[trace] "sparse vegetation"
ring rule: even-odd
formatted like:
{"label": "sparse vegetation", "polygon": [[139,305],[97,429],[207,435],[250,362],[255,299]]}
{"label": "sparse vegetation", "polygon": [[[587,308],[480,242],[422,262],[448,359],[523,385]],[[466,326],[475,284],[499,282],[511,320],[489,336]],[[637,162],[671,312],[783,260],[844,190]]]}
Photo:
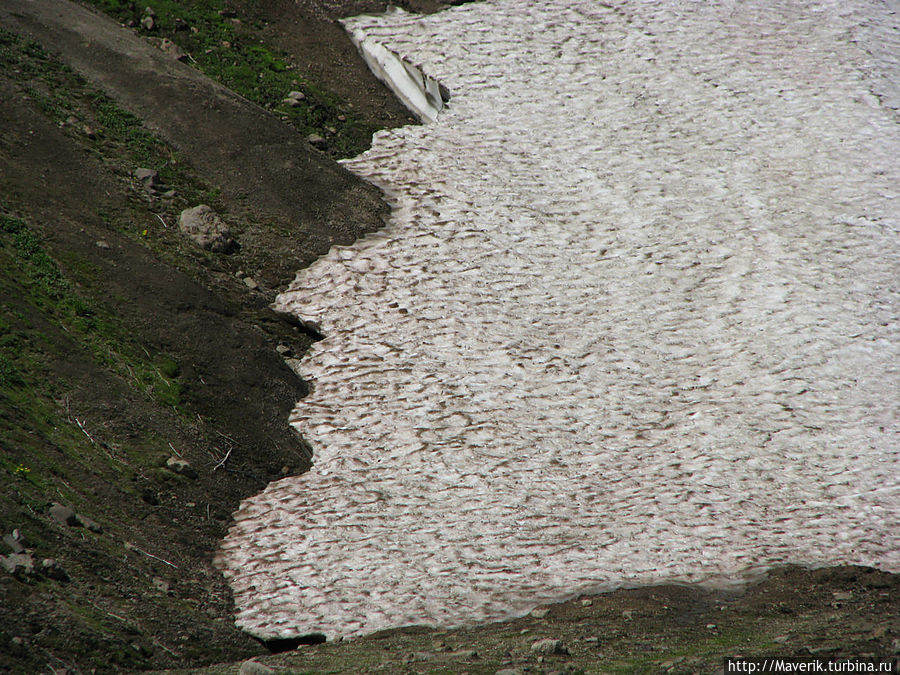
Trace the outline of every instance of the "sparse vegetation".
{"label": "sparse vegetation", "polygon": [[[352,157],[367,149],[376,127],[359,119],[347,103],[318,84],[301,78],[290,63],[290,56],[262,42],[260,37],[261,17],[239,16],[220,0],[192,0],[185,2],[170,0],[158,0],[152,3],[152,21],[144,22],[148,15],[145,4],[118,0],[88,0],[94,5],[119,21],[149,37],[165,38],[176,44],[189,55],[189,61],[209,76],[250,100],[286,119],[304,134],[318,134],[327,140],[328,153],[337,158]],[[306,96],[292,105],[283,102],[290,92],[300,90]]]}

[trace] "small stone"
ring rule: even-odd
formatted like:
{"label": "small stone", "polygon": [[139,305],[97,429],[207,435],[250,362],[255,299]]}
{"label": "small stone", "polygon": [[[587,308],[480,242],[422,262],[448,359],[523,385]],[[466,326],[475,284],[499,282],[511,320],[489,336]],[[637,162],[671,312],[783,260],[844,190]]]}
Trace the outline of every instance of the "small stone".
{"label": "small stone", "polygon": [[622,613],[622,617],[627,620],[632,620],[634,615],[634,614],[633,610],[624,610]]}
{"label": "small stone", "polygon": [[259,289],[258,283],[251,277],[248,276],[243,278],[244,283],[250,290],[255,291]]}
{"label": "small stone", "polygon": [[239,670],[239,675],[270,675],[276,672],[274,670],[253,660],[249,660],[242,663]]}
{"label": "small stone", "polygon": [[171,587],[169,583],[163,579],[159,577],[153,577],[152,582],[153,586],[158,590],[164,593],[168,593]]}
{"label": "small stone", "polygon": [[709,630],[715,630],[717,629],[717,625],[713,623],[708,623],[705,627]]}
{"label": "small stone", "polygon": [[76,117],[72,116],[69,116],[65,121],[65,125],[71,126],[75,126],[77,125],[79,121]]}
{"label": "small stone", "polygon": [[279,344],[276,348],[277,353],[278,353],[282,356],[289,357],[292,353],[292,349],[288,346],[283,344]]}
{"label": "small stone", "polygon": [[165,466],[175,473],[193,479],[197,479],[198,475],[195,469],[185,459],[173,456],[168,458]]}
{"label": "small stone", "polygon": [[580,604],[584,607],[589,607],[593,605],[593,601],[590,599],[583,599]]}
{"label": "small stone", "polygon": [[73,509],[54,502],[49,511],[51,517],[60,524],[73,527],[81,525]]}
{"label": "small stone", "polygon": [[234,249],[235,243],[230,234],[229,228],[212,208],[203,204],[183,210],[179,217],[179,228],[202,248],[217,253],[229,253]]}
{"label": "small stone", "polygon": [[853,599],[853,593],[849,591],[836,591],[832,593],[834,600],[839,601],[848,601]]}
{"label": "small stone", "polygon": [[188,55],[175,43],[171,40],[167,38],[163,38],[159,46],[162,51],[180,61],[185,61],[188,59]]}
{"label": "small stone", "polygon": [[155,17],[156,13],[154,9],[150,6],[146,6],[144,11],[144,15],[149,16]]}
{"label": "small stone", "polygon": [[302,106],[302,99],[286,98],[282,100],[282,104],[292,107],[298,107]]}
{"label": "small stone", "polygon": [[83,133],[90,139],[96,139],[96,132],[92,127],[88,125],[84,125],[82,128]]}
{"label": "small stone", "polygon": [[102,533],[102,528],[97,522],[92,519],[82,515],[76,513],[76,519],[79,525],[80,525],[95,533]]}
{"label": "small stone", "polygon": [[144,16],[141,20],[140,25],[144,30],[151,31],[155,29],[156,25],[155,18],[149,14]]}
{"label": "small stone", "polygon": [[308,143],[317,149],[322,150],[327,149],[327,143],[325,139],[321,136],[313,133],[308,135],[307,138]]}
{"label": "small stone", "polygon": [[59,564],[58,561],[52,558],[46,558],[41,561],[41,572],[48,577],[57,580],[65,580],[69,577]]}
{"label": "small stone", "polygon": [[14,553],[7,556],[0,556],[0,565],[11,574],[21,577],[24,576],[31,576],[34,572],[34,560],[31,553]]}
{"label": "small stone", "polygon": [[478,658],[478,654],[476,650],[470,649],[464,649],[449,653],[448,656],[453,658],[467,660],[473,660]]}
{"label": "small stone", "polygon": [[103,240],[98,240],[95,245],[99,248],[102,249],[106,250],[110,249],[110,245],[107,241]]}
{"label": "small stone", "polygon": [[595,636],[591,636],[584,639],[585,642],[594,645],[599,644],[600,640],[599,637]]}
{"label": "small stone", "polygon": [[549,613],[549,608],[535,608],[530,612],[530,616],[537,619],[542,619],[546,617]]}
{"label": "small stone", "polygon": [[134,171],[134,176],[144,185],[145,189],[155,188],[159,183],[159,176],[158,172],[152,169],[144,168],[139,168]]}
{"label": "small stone", "polygon": [[570,653],[568,649],[561,640],[548,638],[535,641],[531,646],[532,652],[542,655],[565,655]]}
{"label": "small stone", "polygon": [[785,644],[789,639],[790,638],[786,635],[781,635],[774,637],[772,641],[775,643],[780,644]]}
{"label": "small stone", "polygon": [[302,91],[294,90],[289,92],[286,98],[298,101],[302,101],[306,99],[306,95]]}
{"label": "small stone", "polygon": [[684,661],[686,657],[677,657],[677,658],[669,660],[664,661],[660,663],[660,668],[667,671],[673,668]]}
{"label": "small stone", "polygon": [[18,530],[14,530],[13,534],[9,535],[4,535],[3,540],[6,545],[11,549],[13,553],[23,553],[25,549],[20,538],[16,537]]}

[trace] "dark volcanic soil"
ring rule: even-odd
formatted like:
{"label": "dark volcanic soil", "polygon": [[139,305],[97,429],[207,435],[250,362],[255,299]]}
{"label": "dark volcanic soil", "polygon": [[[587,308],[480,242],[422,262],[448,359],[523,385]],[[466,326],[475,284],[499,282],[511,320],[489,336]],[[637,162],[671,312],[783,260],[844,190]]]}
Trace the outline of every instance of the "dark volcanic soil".
{"label": "dark volcanic soil", "polygon": [[[260,490],[271,480],[309,467],[309,448],[286,424],[287,414],[306,389],[277,351],[299,357],[315,336],[267,308],[295,272],[337,243],[346,243],[380,226],[387,211],[377,191],[342,169],[277,112],[251,103],[159,48],[161,36],[133,31],[83,6],[60,0],[9,0],[0,5],[0,477],[0,553],[7,562],[20,546],[36,569],[0,567],[0,673],[115,672],[195,666],[265,654],[263,646],[233,628],[230,591],[210,561],[240,499]],[[310,672],[490,672],[514,666],[522,671],[706,672],[717,669],[721,656],[734,653],[881,654],[900,652],[898,577],[849,567],[823,571],[781,570],[745,593],[715,593],[679,587],[625,591],[559,605],[543,617],[453,632],[399,630],[349,643],[307,647],[272,662]],[[197,0],[166,5],[209,9],[211,17],[241,28],[241,38],[281,49],[298,75],[341,101],[342,109],[372,127],[412,123],[412,118],[367,71],[335,20],[341,16],[384,11],[386,3],[373,0]],[[212,205],[229,224],[240,248],[228,255],[205,252],[177,232],[178,213],[201,202]],[[538,637],[561,638],[572,654],[539,661],[529,646]],[[166,188],[150,191],[133,175],[141,167],[157,169]],[[434,11],[443,5],[432,0],[399,3],[412,11]],[[78,517],[60,519],[55,504],[71,507]],[[237,672],[233,664],[202,672]]]}

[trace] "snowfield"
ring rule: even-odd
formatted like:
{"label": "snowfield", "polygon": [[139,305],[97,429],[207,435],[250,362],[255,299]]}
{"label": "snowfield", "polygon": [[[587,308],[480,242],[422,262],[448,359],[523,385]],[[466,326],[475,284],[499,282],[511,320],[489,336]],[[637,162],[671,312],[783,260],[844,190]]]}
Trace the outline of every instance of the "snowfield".
{"label": "snowfield", "polygon": [[235,593],[239,626],[260,637],[356,635],[408,624],[451,626],[509,617],[580,592],[671,580],[719,584],[739,582],[773,565],[858,563],[900,572],[900,62],[900,4],[862,0],[703,2],[560,0],[495,0],[460,6],[425,18],[401,13],[347,20],[349,29],[448,89],[452,98],[433,123],[377,133],[372,149],[345,166],[383,188],[394,210],[386,229],[330,253],[302,272],[276,303],[324,332],[297,368],[314,386],[290,420],[315,449],[312,471],[276,482],[242,504],[218,557]]}

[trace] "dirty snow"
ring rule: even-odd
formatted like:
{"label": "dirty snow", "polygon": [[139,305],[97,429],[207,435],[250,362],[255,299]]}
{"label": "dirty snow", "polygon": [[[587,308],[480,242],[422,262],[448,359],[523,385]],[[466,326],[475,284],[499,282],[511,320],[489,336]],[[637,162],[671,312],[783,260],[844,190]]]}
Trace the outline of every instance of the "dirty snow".
{"label": "dirty snow", "polygon": [[242,504],[218,558],[235,592],[239,626],[259,636],[353,635],[406,624],[458,625],[522,614],[535,605],[583,592],[673,579],[723,585],[779,563],[858,563],[900,572],[900,253],[899,16],[897,3],[835,0],[700,2],[561,0],[500,0],[464,5],[426,18],[403,14],[353,19],[348,24],[447,87],[453,97],[434,123],[378,133],[372,149],[346,166],[383,188],[395,210],[387,228],[348,247],[338,247],[300,274],[277,302],[326,334],[297,367],[315,386],[290,419],[315,449],[310,473],[278,481]]}

